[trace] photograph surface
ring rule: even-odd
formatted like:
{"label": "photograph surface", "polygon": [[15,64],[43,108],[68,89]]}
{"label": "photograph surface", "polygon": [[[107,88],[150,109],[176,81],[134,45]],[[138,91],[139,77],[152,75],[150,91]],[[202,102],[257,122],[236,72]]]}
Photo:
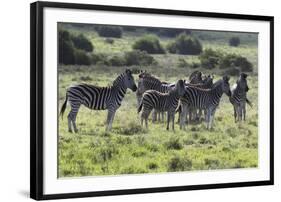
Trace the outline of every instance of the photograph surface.
{"label": "photograph surface", "polygon": [[106,176],[111,175],[180,172],[190,172],[206,170],[258,168],[258,160],[258,33],[201,30],[173,28],[145,27],[74,23],[59,22],[57,26],[58,60],[58,177]]}

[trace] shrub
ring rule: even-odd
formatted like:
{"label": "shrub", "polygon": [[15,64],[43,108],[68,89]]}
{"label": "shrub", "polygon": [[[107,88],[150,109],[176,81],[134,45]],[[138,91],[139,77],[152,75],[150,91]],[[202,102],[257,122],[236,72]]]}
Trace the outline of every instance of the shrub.
{"label": "shrub", "polygon": [[251,72],[253,71],[253,67],[252,63],[250,63],[247,59],[247,58],[234,54],[229,54],[225,56],[224,56],[221,61],[220,64],[220,68],[222,69],[226,69],[232,67],[232,68],[235,67],[239,68],[242,72]]}
{"label": "shrub", "polygon": [[238,68],[234,67],[233,68],[227,69],[223,72],[225,73],[223,74],[233,76],[238,76],[240,74],[240,70]]}
{"label": "shrub", "polygon": [[206,68],[207,69],[212,69],[218,66],[219,63],[222,56],[221,52],[215,51],[212,49],[207,49],[205,50],[204,50],[202,54],[199,57],[202,67]]}
{"label": "shrub", "polygon": [[201,53],[202,51],[202,46],[199,40],[195,37],[193,37],[184,33],[179,35],[178,35],[174,42],[168,44],[167,48],[170,53],[182,54],[189,55],[197,55]]}
{"label": "shrub", "polygon": [[90,51],[94,49],[91,43],[82,35],[76,36],[78,37],[71,35],[68,31],[64,30],[59,30],[59,63],[66,64],[90,65],[91,63],[91,59],[89,55],[88,55],[86,51]]}
{"label": "shrub", "polygon": [[125,59],[123,57],[115,55],[114,57],[113,55],[113,57],[109,59],[109,63],[113,66],[121,66],[125,65]]}
{"label": "shrub", "polygon": [[182,143],[179,139],[180,138],[175,137],[171,137],[165,144],[166,148],[169,149],[179,150],[183,148],[183,144]]}
{"label": "shrub", "polygon": [[94,53],[93,55],[92,53],[91,59],[91,63],[93,64],[106,65],[110,65],[109,61],[108,60],[106,55],[101,53]]}
{"label": "shrub", "polygon": [[174,29],[162,28],[164,29],[160,29],[158,34],[161,36],[170,37],[175,37],[180,34],[182,33],[191,34],[191,31],[190,30],[178,29]]}
{"label": "shrub", "polygon": [[172,172],[179,171],[191,170],[192,166],[192,161],[186,158],[177,155],[173,157],[168,161],[168,171]]}
{"label": "shrub", "polygon": [[160,54],[165,53],[164,49],[161,45],[157,37],[153,35],[147,35],[137,40],[133,45],[133,49],[141,50],[142,51],[146,51],[147,53],[154,54]]}
{"label": "shrub", "polygon": [[232,46],[236,47],[239,46],[240,42],[240,38],[238,37],[231,37],[229,40],[229,45]]}
{"label": "shrub", "polygon": [[132,65],[151,65],[156,63],[155,59],[150,55],[147,52],[138,50],[133,50],[135,51],[126,52],[124,56],[125,60],[125,65],[131,66]]}
{"label": "shrub", "polygon": [[59,63],[66,64],[75,64],[75,56],[74,52],[75,48],[72,41],[71,42],[70,34],[69,32],[64,30],[60,30],[59,33]]}
{"label": "shrub", "polygon": [[121,27],[117,26],[99,26],[97,29],[97,31],[99,35],[99,36],[104,37],[109,37],[120,38],[122,37],[122,33],[123,31]]}
{"label": "shrub", "polygon": [[76,49],[75,52],[75,64],[84,65],[90,65],[91,63],[91,59],[84,50]]}
{"label": "shrub", "polygon": [[91,42],[82,34],[81,34],[77,36],[72,36],[71,38],[75,47],[78,49],[81,49],[88,52],[92,52],[94,48]]}

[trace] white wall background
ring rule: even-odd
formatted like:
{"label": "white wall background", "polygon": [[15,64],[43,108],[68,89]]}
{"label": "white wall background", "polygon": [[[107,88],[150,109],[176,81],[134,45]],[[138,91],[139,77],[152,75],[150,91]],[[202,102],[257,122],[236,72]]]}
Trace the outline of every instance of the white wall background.
{"label": "white wall background", "polygon": [[[10,1],[6,0],[1,2],[0,33],[0,112],[0,201],[17,201],[17,202],[30,200],[29,197],[29,6],[30,0],[16,0]],[[221,0],[195,0],[191,1],[183,0],[174,0],[170,1],[158,0],[135,0],[131,1],[127,0],[87,0],[79,1],[72,0],[72,2],[98,4],[127,6],[159,8],[232,13],[264,15],[271,15],[275,16],[275,101],[277,105],[281,100],[281,90],[278,91],[278,76],[281,72],[281,61],[279,55],[281,51],[280,43],[281,27],[281,16],[278,1],[262,0],[249,1],[243,0],[233,0],[229,1]],[[71,199],[67,201],[97,201],[106,202],[113,201],[117,202],[136,201],[209,201],[225,201],[229,202],[246,201],[281,201],[277,199],[281,196],[280,175],[281,165],[280,152],[280,138],[281,124],[278,123],[281,119],[281,106],[275,105],[275,185],[271,186],[209,190],[150,194],[77,199]]]}

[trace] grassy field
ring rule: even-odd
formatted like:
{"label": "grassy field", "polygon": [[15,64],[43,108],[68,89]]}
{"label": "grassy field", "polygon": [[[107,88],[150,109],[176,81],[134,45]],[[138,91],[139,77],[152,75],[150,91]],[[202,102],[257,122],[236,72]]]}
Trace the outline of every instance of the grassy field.
{"label": "grassy field", "polygon": [[[66,116],[71,108],[68,106],[63,120],[59,118],[59,177],[107,175],[185,171],[196,170],[243,168],[258,167],[258,105],[257,101],[258,95],[257,68],[257,44],[250,42],[237,47],[229,47],[226,40],[202,40],[203,48],[219,49],[229,53],[238,53],[249,59],[254,65],[254,71],[248,78],[250,90],[247,97],[253,102],[254,106],[247,109],[247,121],[240,123],[234,123],[232,106],[224,94],[220,105],[216,113],[213,130],[207,131],[204,123],[187,125],[187,131],[181,131],[178,125],[175,126],[175,132],[166,130],[163,123],[149,124],[149,130],[143,129],[140,125],[140,119],[137,113],[137,103],[135,94],[129,88],[121,106],[117,111],[111,132],[105,133],[105,123],[107,111],[93,111],[81,106],[77,119],[77,125],[80,132],[76,134],[68,132]],[[64,100],[67,87],[71,85],[83,82],[101,86],[109,86],[118,74],[124,71],[125,67],[59,65],[59,107],[61,107]],[[186,80],[193,69],[177,67],[176,63],[180,56],[190,62],[198,60],[197,56],[188,56],[169,54],[163,55],[153,55],[159,66],[136,67],[148,70],[162,80],[173,82],[181,78]],[[114,54],[131,49],[131,45],[138,36],[127,33],[120,39],[116,39],[111,45],[104,42],[104,38],[98,36],[94,31],[84,31],[95,46],[97,52]],[[219,70],[208,71],[198,68],[205,73],[216,73],[215,80],[220,79]],[[161,37],[161,43],[166,44],[170,39]],[[231,77],[230,83],[234,84],[238,77]],[[73,29],[73,33],[80,30]],[[135,78],[137,84],[137,74]]]}

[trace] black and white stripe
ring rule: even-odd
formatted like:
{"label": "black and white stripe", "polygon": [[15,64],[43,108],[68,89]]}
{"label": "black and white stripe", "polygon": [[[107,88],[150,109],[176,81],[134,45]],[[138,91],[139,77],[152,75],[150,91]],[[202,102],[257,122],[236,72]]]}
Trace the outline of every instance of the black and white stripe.
{"label": "black and white stripe", "polygon": [[116,111],[121,105],[121,103],[126,93],[127,88],[131,88],[135,92],[137,88],[135,84],[134,79],[130,70],[126,70],[126,71],[118,76],[113,83],[113,85],[109,87],[100,87],[92,85],[86,84],[81,84],[69,87],[66,93],[66,98],[64,103],[61,109],[61,113],[62,117],[66,107],[67,101],[70,103],[71,109],[70,113],[68,115],[68,127],[70,132],[72,132],[72,125],[76,133],[78,130],[76,126],[76,117],[78,112],[81,105],[83,105],[90,109],[95,110],[108,110],[107,122],[107,126],[106,130],[110,130],[111,128],[114,117]]}
{"label": "black and white stripe", "polygon": [[234,118],[235,122],[240,121],[241,121],[243,117],[244,122],[246,118],[246,103],[248,103],[251,107],[251,102],[247,99],[247,95],[246,95],[249,89],[247,82],[247,79],[246,79],[248,75],[244,73],[241,73],[238,80],[237,81],[234,88],[233,88],[231,97],[229,99],[232,104],[234,108]]}
{"label": "black and white stripe", "polygon": [[167,130],[169,130],[169,124],[171,119],[172,121],[172,128],[174,131],[174,119],[175,111],[178,105],[179,98],[184,94],[185,90],[185,88],[183,80],[179,80],[176,85],[177,86],[170,91],[170,92],[166,93],[162,93],[155,90],[149,90],[144,93],[138,110],[139,113],[142,109],[141,119],[141,123],[143,126],[143,120],[145,120],[146,128],[148,127],[148,123],[147,123],[150,112],[154,109],[161,112],[168,112],[167,121]]}
{"label": "black and white stripe", "polygon": [[180,126],[183,130],[185,127],[185,120],[188,110],[195,108],[205,110],[206,114],[206,118],[205,118],[208,130],[212,127],[212,123],[215,112],[217,107],[218,107],[222,94],[225,93],[230,97],[231,93],[229,85],[229,77],[225,76],[222,79],[213,84],[213,87],[210,89],[201,89],[196,87],[188,86],[185,89],[185,93],[183,97],[181,99],[181,106],[182,110],[180,122]]}
{"label": "black and white stripe", "polygon": [[[171,89],[175,87],[175,84],[172,84],[165,82],[160,81],[159,79],[146,72],[142,72],[144,73],[139,74],[139,79],[137,92],[136,93],[138,105],[139,106],[144,92],[148,90],[155,90],[162,93],[167,93],[172,90]],[[160,122],[160,113],[162,117],[162,121],[163,121],[164,113],[158,112],[155,110],[152,115],[152,119],[154,123],[157,119],[157,115],[159,119]]]}

